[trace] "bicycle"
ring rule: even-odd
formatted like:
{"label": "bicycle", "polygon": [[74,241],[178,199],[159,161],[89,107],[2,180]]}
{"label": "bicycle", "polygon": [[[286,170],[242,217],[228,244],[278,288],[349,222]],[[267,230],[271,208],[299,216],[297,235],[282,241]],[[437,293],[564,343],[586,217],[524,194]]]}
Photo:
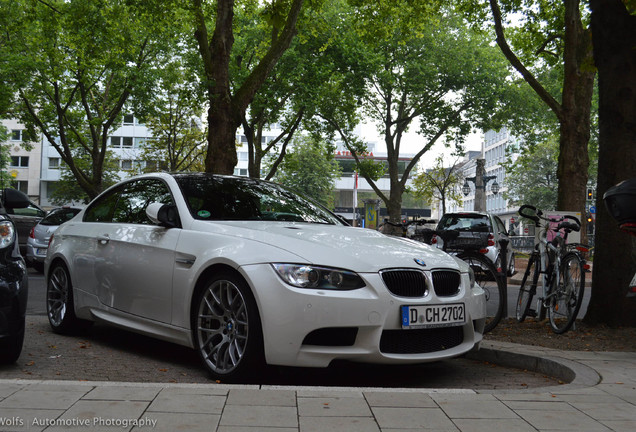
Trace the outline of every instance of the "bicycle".
{"label": "bicycle", "polygon": [[[569,330],[575,321],[583,300],[585,281],[585,272],[589,267],[581,254],[589,250],[586,245],[578,243],[567,243],[568,235],[572,232],[578,232],[582,224],[576,217],[568,215],[557,218],[544,217],[542,211],[531,205],[523,205],[519,210],[520,215],[534,222],[535,226],[539,229],[539,241],[529,259],[520,287],[516,307],[516,317],[518,322],[523,322],[527,316],[539,317],[540,320],[544,319],[546,310],[553,333],[562,334]],[[542,296],[537,299],[537,310],[530,309],[530,305],[536,293],[540,274],[542,286]],[[556,232],[555,238],[548,240],[548,235],[550,231]],[[550,224],[557,224],[556,229]],[[547,222],[543,226],[541,221]]]}
{"label": "bicycle", "polygon": [[[443,242],[442,250],[461,259],[467,263],[473,271],[476,283],[485,291],[486,299],[486,320],[484,333],[490,332],[497,326],[503,316],[505,301],[507,294],[507,278],[505,273],[497,270],[494,263],[479,251],[485,249],[487,241],[483,244],[476,243],[473,238],[469,241],[463,243],[456,230],[437,230],[436,235],[442,238]],[[507,265],[502,267],[507,269]]]}
{"label": "bicycle", "polygon": [[[444,240],[442,250],[466,262],[472,270],[477,284],[485,291],[487,316],[484,330],[484,334],[495,328],[503,316],[505,299],[507,291],[507,282],[506,275],[502,272],[498,272],[494,264],[478,251],[485,248],[487,244],[487,239],[483,244],[472,241],[465,243],[458,238],[459,232],[455,230],[428,230],[435,234]],[[415,220],[404,223],[395,223],[385,220],[385,224],[402,228],[402,236],[406,237],[409,226],[414,225],[420,225],[431,221]],[[415,240],[421,240],[416,237],[411,237]],[[430,235],[426,235],[429,240]],[[431,244],[426,240],[425,243]]]}

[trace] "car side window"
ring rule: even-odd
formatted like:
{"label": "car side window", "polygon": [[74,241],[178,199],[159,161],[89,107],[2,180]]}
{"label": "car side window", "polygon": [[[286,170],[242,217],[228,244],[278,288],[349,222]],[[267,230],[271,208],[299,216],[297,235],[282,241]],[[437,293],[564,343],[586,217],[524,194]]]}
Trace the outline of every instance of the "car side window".
{"label": "car side window", "polygon": [[127,182],[125,190],[120,195],[113,213],[112,222],[138,224],[152,224],[146,214],[146,209],[149,204],[156,202],[167,204],[174,204],[171,194],[166,184],[160,180],[150,179],[144,179],[128,183]]}
{"label": "car side window", "polygon": [[115,207],[119,196],[123,189],[123,187],[119,187],[112,190],[99,198],[88,207],[85,213],[83,220],[85,222],[111,222]]}

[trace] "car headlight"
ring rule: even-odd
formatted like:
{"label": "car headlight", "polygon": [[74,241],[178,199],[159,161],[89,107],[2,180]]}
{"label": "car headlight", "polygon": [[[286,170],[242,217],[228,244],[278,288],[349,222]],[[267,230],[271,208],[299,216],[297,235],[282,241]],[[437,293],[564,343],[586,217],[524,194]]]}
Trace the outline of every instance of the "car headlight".
{"label": "car headlight", "polygon": [[15,229],[13,224],[9,221],[0,221],[0,249],[8,247],[12,245],[15,239]]}
{"label": "car headlight", "polygon": [[365,283],[360,276],[353,272],[340,269],[299,264],[294,264],[274,263],[272,266],[283,281],[293,286],[301,288],[318,289],[343,290],[352,290],[364,287]]}
{"label": "car headlight", "polygon": [[468,271],[470,283],[470,289],[472,289],[474,288],[476,284],[476,280],[474,272],[472,268],[472,266],[468,266]]}

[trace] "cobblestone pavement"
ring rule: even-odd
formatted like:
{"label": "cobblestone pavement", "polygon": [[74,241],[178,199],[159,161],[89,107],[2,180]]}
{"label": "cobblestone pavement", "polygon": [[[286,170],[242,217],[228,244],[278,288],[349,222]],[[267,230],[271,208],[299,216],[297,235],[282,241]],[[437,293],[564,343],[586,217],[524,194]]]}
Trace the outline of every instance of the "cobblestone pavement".
{"label": "cobblestone pavement", "polygon": [[[16,365],[0,366],[0,379],[107,381],[171,383],[212,383],[194,351],[185,347],[149,338],[103,325],[94,325],[88,333],[80,336],[64,336],[55,334],[50,330],[46,316],[32,315],[27,317],[27,332],[22,354]],[[313,385],[351,387],[430,388],[511,389],[525,389],[558,385],[559,381],[541,374],[519,369],[503,367],[488,362],[461,358],[416,366],[383,366],[342,363],[327,369],[288,368],[270,367],[265,370],[259,381],[250,384],[309,386]]]}

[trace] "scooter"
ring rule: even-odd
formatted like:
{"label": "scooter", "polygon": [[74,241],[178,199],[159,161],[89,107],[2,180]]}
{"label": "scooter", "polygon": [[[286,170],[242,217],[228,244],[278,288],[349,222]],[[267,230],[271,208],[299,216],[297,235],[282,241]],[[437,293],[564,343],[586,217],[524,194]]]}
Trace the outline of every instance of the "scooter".
{"label": "scooter", "polygon": [[[611,215],[619,224],[619,228],[623,231],[635,237],[636,237],[636,178],[632,178],[624,181],[608,189],[604,194],[603,199],[608,210]],[[629,298],[636,298],[636,273],[630,282],[627,297]]]}

